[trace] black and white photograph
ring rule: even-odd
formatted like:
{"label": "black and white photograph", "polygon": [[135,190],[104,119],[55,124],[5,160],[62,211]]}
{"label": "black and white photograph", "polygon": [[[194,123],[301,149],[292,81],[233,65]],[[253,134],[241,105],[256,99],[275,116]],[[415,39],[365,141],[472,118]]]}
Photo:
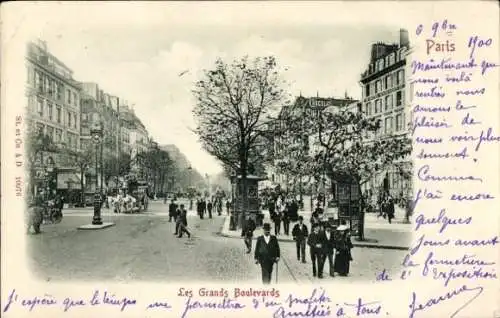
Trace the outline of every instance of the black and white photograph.
{"label": "black and white photograph", "polygon": [[127,282],[188,282],[278,284],[327,284],[376,281],[382,271],[398,272],[412,241],[413,185],[409,67],[407,61],[412,51],[408,29],[390,21],[325,24],[315,23],[266,24],[250,20],[221,23],[211,17],[197,21],[165,18],[139,23],[118,23],[127,17],[110,15],[108,23],[93,22],[86,16],[63,28],[54,21],[26,43],[25,64],[25,106],[26,184],[25,234],[29,269],[39,281],[61,282],[84,281]]}

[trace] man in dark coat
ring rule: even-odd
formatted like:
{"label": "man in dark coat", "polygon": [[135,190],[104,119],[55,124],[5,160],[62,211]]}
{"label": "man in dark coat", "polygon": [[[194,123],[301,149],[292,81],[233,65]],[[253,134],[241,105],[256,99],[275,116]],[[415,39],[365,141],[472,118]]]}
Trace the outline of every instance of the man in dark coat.
{"label": "man in dark coat", "polygon": [[179,214],[180,222],[178,232],[178,238],[182,238],[184,232],[185,233],[189,236],[187,237],[190,238],[191,236],[190,232],[187,229],[187,212],[182,203],[180,206],[180,216]]}
{"label": "man in dark coat", "polygon": [[201,199],[198,199],[196,203],[196,207],[198,215],[199,215],[200,219],[203,219],[203,210],[202,203]]}
{"label": "man in dark coat", "polygon": [[289,236],[289,231],[291,212],[291,207],[290,203],[286,202],[285,207],[283,214],[283,223],[284,231],[285,235]]}
{"label": "man in dark coat", "polygon": [[[331,277],[334,277],[334,253],[336,242],[334,232],[332,229],[331,225],[327,224],[325,228],[324,238],[325,242],[325,255],[327,259],[328,257],[329,267],[329,273]],[[325,261],[326,263],[326,258]]]}
{"label": "man in dark coat", "polygon": [[394,199],[391,197],[389,197],[387,201],[387,212],[388,223],[391,224],[392,222],[392,220],[395,216],[395,206]]}
{"label": "man in dark coat", "polygon": [[307,244],[310,246],[310,255],[312,263],[313,269],[313,277],[323,278],[324,254],[325,245],[325,241],[324,237],[320,232],[320,228],[319,224],[313,225],[312,233],[309,235]]}
{"label": "man in dark coat", "polygon": [[292,235],[296,243],[297,256],[297,260],[302,260],[302,263],[306,263],[305,256],[305,250],[306,242],[308,235],[308,230],[307,226],[303,223],[303,217],[299,215],[299,223],[295,225],[292,231]]}
{"label": "man in dark coat", "polygon": [[256,225],[251,216],[247,216],[247,220],[246,220],[243,232],[244,240],[247,250],[247,254],[251,252],[252,246],[253,233],[256,229]]}
{"label": "man in dark coat", "polygon": [[264,234],[258,237],[256,245],[255,250],[254,256],[256,263],[261,265],[262,275],[262,280],[264,284],[269,284],[271,280],[273,268],[274,263],[278,263],[280,256],[280,249],[278,241],[275,236],[270,235],[271,228],[269,223],[265,223],[263,226]]}
{"label": "man in dark coat", "polygon": [[269,215],[271,219],[273,219],[275,212],[275,201],[271,198],[269,201],[268,205]]}
{"label": "man in dark coat", "polygon": [[178,207],[173,198],[169,206],[169,222],[171,222],[172,218],[175,222]]}
{"label": "man in dark coat", "polygon": [[212,213],[213,205],[211,201],[209,200],[207,205],[207,209],[208,213],[210,219],[212,219]]}
{"label": "man in dark coat", "polygon": [[275,234],[276,236],[280,234],[281,225],[282,215],[279,211],[273,214],[272,220],[274,224],[275,230]]}
{"label": "man in dark coat", "polygon": [[202,217],[201,217],[203,220],[204,216],[204,215],[206,211],[207,205],[205,199],[201,199],[200,206],[201,213]]}
{"label": "man in dark coat", "polygon": [[221,216],[222,210],[222,199],[220,198],[216,201],[217,205],[216,203],[217,207],[217,212],[219,216]]}

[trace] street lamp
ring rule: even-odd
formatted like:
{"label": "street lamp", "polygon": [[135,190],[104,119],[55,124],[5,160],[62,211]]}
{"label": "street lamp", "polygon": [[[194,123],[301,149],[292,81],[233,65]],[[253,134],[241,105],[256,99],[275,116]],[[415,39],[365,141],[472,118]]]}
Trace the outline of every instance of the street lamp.
{"label": "street lamp", "polygon": [[[93,225],[102,225],[103,223],[101,217],[101,196],[98,183],[99,178],[97,174],[99,170],[98,171],[99,157],[99,146],[103,147],[102,146],[102,136],[103,138],[102,123],[98,122],[92,127],[91,132],[92,139],[95,145],[95,165],[96,179],[95,183],[94,204],[94,214],[92,222]],[[101,162],[102,160],[102,152],[101,154]]]}

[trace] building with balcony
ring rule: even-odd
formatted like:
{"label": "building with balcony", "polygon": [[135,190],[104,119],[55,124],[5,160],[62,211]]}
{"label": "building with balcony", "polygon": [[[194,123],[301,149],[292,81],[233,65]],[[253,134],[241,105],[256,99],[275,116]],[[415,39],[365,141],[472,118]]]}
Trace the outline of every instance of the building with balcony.
{"label": "building with balcony", "polygon": [[99,88],[98,84],[94,83],[81,83],[81,89],[82,93],[81,100],[81,138],[82,150],[88,149],[93,146],[90,137],[90,129],[98,123],[102,123],[103,133],[103,160],[117,158],[119,154],[119,114],[118,112],[119,98],[106,93]]}
{"label": "building with balcony", "polygon": [[148,132],[145,126],[135,113],[134,109],[124,102],[119,108],[121,133],[122,138],[121,141],[121,147],[122,151],[130,155],[132,164],[131,169],[139,174],[141,173],[140,160],[138,160],[138,155],[147,152],[150,146],[148,136]]}
{"label": "building with balcony", "polygon": [[[52,145],[50,151],[41,151],[33,162],[28,162],[29,168],[35,170],[46,166],[48,161],[57,171],[57,190],[69,190],[73,181],[73,189],[80,189],[80,180],[74,173],[74,166],[65,154],[65,149],[76,150],[80,148],[80,88],[77,81],[73,80],[73,71],[49,51],[46,42],[39,40],[27,43],[27,50],[25,59],[27,74],[25,86],[26,100],[26,116],[27,130],[30,135],[45,135]],[[32,191],[36,191],[36,184],[33,184]],[[35,183],[35,179],[29,181]]]}
{"label": "building with balcony", "polygon": [[[409,113],[410,104],[406,96],[409,88],[407,84],[407,57],[410,49],[409,44],[408,31],[401,29],[399,44],[376,43],[371,46],[371,56],[367,68],[361,75],[360,82],[362,89],[362,111],[369,118],[380,120],[381,128],[376,132],[366,135],[367,142],[377,139],[406,137],[408,133]],[[408,163],[406,159],[392,167],[388,167],[364,186],[364,193],[371,193],[371,201],[375,200],[380,191],[387,191],[396,198],[411,191],[411,181],[402,174],[399,167]]]}
{"label": "building with balcony", "polygon": [[73,80],[73,71],[48,51],[46,42],[40,41],[28,43],[26,59],[27,76],[26,91],[27,102],[26,117],[30,128],[37,132],[41,132],[46,135],[56,144],[60,144],[72,149],[78,149],[80,144],[80,88],[77,81]]}

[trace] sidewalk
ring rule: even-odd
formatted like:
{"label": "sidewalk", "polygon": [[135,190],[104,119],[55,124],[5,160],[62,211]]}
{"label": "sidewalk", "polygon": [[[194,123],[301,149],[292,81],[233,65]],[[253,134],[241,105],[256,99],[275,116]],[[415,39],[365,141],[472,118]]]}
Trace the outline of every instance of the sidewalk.
{"label": "sidewalk", "polygon": [[[358,241],[355,237],[352,240],[353,245],[357,247],[380,248],[402,250],[408,250],[412,242],[412,224],[403,224],[404,213],[402,218],[400,211],[396,211],[396,217],[390,225],[385,218],[377,218],[376,214],[371,213],[365,214],[365,241]],[[221,235],[225,237],[237,238],[241,239],[241,230],[229,231],[230,217],[226,216],[225,222],[221,231]],[[310,231],[310,220],[311,211],[301,211],[298,213],[304,217],[304,223]],[[287,236],[283,234],[283,227],[282,234],[278,236],[278,241],[283,242],[294,242],[292,236]],[[264,222],[273,224],[269,218],[268,212],[264,210]],[[290,223],[290,235],[293,227],[297,223]],[[260,230],[257,230],[253,240],[259,235]],[[271,233],[274,234],[274,228]]]}

